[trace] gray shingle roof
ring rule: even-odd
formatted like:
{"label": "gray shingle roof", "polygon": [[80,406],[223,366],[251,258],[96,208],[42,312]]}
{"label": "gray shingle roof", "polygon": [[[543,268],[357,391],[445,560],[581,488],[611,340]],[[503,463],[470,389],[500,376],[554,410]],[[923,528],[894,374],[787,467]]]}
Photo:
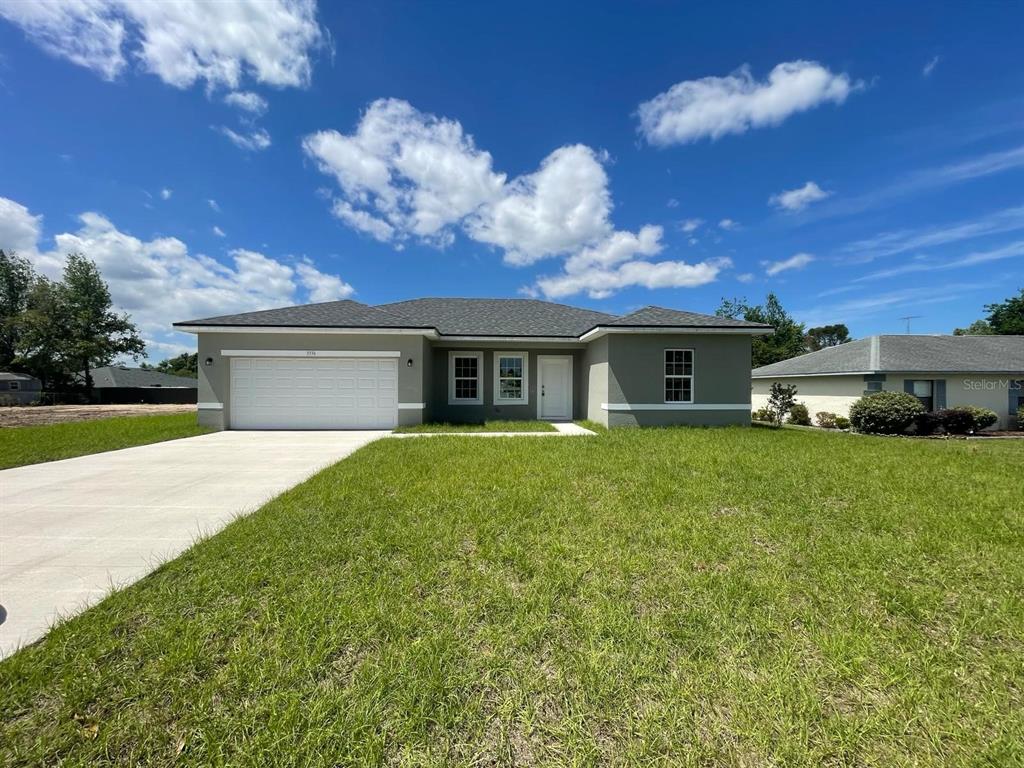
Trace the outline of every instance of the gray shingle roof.
{"label": "gray shingle roof", "polygon": [[408,318],[400,317],[378,308],[350,300],[340,300],[331,302],[294,306],[178,322],[173,325],[279,327],[342,327],[365,328],[432,328],[433,324],[413,324]]}
{"label": "gray shingle roof", "polygon": [[95,388],[132,387],[162,387],[166,388],[177,387],[196,388],[198,384],[198,379],[171,375],[156,371],[116,366],[105,366],[94,369],[91,373]]}
{"label": "gray shingle roof", "polygon": [[734,328],[772,328],[768,325],[730,318],[664,308],[650,305],[632,313],[603,324],[609,326],[632,327],[698,327],[702,328],[711,327]]}
{"label": "gray shingle roof", "polygon": [[1024,336],[956,336],[882,335],[863,339],[754,369],[751,374],[756,378],[780,376],[829,374],[849,372],[885,372],[1024,373]]}
{"label": "gray shingle roof", "polygon": [[374,306],[348,300],[243,313],[179,322],[176,326],[224,327],[228,326],[277,327],[403,328],[418,329],[436,329],[439,334],[451,336],[504,336],[576,338],[598,326],[614,327],[729,328],[769,328],[756,323],[651,306],[621,317],[597,311],[533,299],[423,298]]}
{"label": "gray shingle roof", "polygon": [[381,305],[381,309],[401,316],[416,324],[434,326],[442,335],[458,335],[548,337],[577,337],[595,326],[614,319],[613,315],[551,302],[529,299],[497,299],[423,298]]}

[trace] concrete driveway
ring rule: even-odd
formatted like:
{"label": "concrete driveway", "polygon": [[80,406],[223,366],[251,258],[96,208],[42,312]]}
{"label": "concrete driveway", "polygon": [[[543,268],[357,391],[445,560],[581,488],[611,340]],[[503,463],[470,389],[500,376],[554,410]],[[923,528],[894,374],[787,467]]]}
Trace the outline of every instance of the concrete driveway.
{"label": "concrete driveway", "polygon": [[382,436],[387,431],[356,431],[348,432],[224,432],[0,471],[0,617],[7,614],[0,628],[0,658],[43,636],[56,617],[71,615],[102,599],[111,589],[133,583],[166,560],[189,548],[197,538],[217,531],[236,516],[247,513],[321,469]]}

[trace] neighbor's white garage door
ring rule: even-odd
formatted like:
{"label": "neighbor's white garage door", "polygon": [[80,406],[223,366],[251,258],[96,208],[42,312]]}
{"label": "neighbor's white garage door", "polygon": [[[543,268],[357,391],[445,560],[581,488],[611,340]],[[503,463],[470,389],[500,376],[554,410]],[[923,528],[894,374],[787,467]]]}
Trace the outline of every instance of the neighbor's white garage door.
{"label": "neighbor's white garage door", "polygon": [[361,429],[392,428],[397,425],[397,360],[382,358],[308,358],[233,357],[231,361],[230,424],[234,429]]}

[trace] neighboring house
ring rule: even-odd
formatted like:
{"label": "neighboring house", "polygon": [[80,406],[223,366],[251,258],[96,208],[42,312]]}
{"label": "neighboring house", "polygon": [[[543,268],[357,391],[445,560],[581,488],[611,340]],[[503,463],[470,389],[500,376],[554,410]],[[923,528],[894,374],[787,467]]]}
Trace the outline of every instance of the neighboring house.
{"label": "neighboring house", "polygon": [[42,384],[40,380],[27,374],[7,372],[0,372],[0,405],[26,405],[31,404],[39,400],[41,396]]}
{"label": "neighboring house", "polygon": [[371,306],[347,300],[194,320],[175,324],[176,329],[198,334],[200,423],[218,428],[279,429],[387,428],[426,421],[478,422],[487,419],[595,420],[610,426],[686,424],[717,425],[750,423],[751,337],[772,332],[771,326],[651,306],[621,317],[585,309],[528,299],[457,299],[431,298]]}
{"label": "neighboring house", "polygon": [[93,399],[100,404],[151,403],[197,403],[198,379],[176,376],[152,370],[119,366],[103,366],[90,371],[93,381]]}
{"label": "neighboring house", "polygon": [[752,370],[754,409],[765,406],[772,382],[795,384],[798,390],[797,401],[806,404],[812,416],[818,411],[828,411],[847,416],[850,405],[863,395],[879,391],[901,391],[913,394],[930,410],[969,405],[987,408],[999,414],[998,427],[1007,428],[1015,424],[1017,409],[1024,405],[1024,336],[959,336],[884,335],[875,336],[828,348]]}

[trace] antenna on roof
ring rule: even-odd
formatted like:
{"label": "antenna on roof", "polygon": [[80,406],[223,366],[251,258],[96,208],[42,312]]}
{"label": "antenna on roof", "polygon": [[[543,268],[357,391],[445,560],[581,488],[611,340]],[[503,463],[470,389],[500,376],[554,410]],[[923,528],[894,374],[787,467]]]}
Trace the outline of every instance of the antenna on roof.
{"label": "antenna on roof", "polygon": [[906,321],[906,329],[905,333],[910,335],[911,329],[911,320],[916,319],[923,317],[924,316],[915,316],[904,316],[898,319]]}

